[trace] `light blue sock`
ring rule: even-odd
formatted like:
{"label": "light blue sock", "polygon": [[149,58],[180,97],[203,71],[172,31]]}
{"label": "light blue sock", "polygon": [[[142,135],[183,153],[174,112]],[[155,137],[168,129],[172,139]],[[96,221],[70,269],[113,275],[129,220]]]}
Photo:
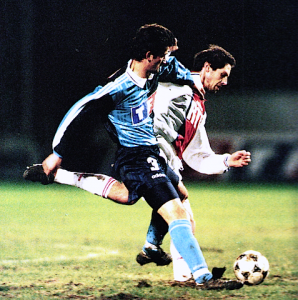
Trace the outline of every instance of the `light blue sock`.
{"label": "light blue sock", "polygon": [[169,226],[169,232],[172,240],[177,250],[181,255],[184,259],[188,265],[192,273],[194,278],[197,283],[204,283],[212,278],[212,274],[208,270],[208,268],[202,252],[198,243],[191,230],[191,226],[190,221],[186,220],[174,220]]}

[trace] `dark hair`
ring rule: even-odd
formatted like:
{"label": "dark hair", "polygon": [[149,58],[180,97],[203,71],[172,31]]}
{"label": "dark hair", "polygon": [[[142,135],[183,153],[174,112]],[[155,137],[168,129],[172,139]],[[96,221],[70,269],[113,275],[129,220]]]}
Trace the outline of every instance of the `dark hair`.
{"label": "dark hair", "polygon": [[131,58],[140,61],[146,57],[146,54],[149,50],[155,56],[163,56],[168,47],[175,45],[175,37],[172,32],[168,29],[160,25],[156,24],[148,24],[139,28],[137,32],[135,37],[133,38],[131,50]]}
{"label": "dark hair", "polygon": [[214,70],[222,68],[227,64],[230,64],[233,68],[236,64],[236,60],[235,59],[231,54],[221,47],[216,45],[209,45],[209,48],[200,52],[196,54],[195,53],[193,64],[193,71],[200,71],[203,67],[205,62],[211,63],[210,64],[211,68]]}

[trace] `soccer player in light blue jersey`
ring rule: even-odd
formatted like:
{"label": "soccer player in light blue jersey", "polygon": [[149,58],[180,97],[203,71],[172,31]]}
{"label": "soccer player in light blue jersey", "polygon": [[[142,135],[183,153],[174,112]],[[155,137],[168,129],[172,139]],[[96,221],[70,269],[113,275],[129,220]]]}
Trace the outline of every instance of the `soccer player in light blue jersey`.
{"label": "soccer player in light blue jersey", "polygon": [[190,72],[173,57],[167,58],[171,50],[177,49],[177,41],[171,31],[162,26],[155,24],[143,26],[138,30],[132,45],[131,59],[125,67],[119,70],[109,78],[109,82],[105,86],[97,88],[94,92],[88,95],[74,105],[62,121],[53,140],[53,153],[42,163],[44,172],[48,175],[54,172],[63,164],[69,152],[76,144],[80,133],[86,133],[99,122],[105,123],[109,132],[116,142],[118,146],[114,168],[117,179],[121,180],[127,188],[129,193],[129,201],[134,202],[143,196],[146,201],[168,224],[170,236],[177,250],[185,260],[198,286],[203,288],[214,289],[236,289],[242,287],[242,283],[237,281],[213,280],[199,245],[192,232],[187,212],[181,202],[179,195],[184,190],[177,190],[179,178],[167,165],[164,160],[159,154],[159,150],[153,128],[153,109],[156,91],[159,81],[188,85],[196,90],[194,79]]}

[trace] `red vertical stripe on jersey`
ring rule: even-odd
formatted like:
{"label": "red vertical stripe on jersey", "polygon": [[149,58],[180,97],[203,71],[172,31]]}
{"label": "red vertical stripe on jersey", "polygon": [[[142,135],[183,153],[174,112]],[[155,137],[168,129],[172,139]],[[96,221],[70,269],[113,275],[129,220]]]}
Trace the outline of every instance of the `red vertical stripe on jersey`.
{"label": "red vertical stripe on jersey", "polygon": [[174,146],[176,150],[177,154],[180,159],[182,158],[182,154],[193,138],[199,125],[202,118],[205,112],[205,105],[204,103],[206,100],[200,98],[200,96],[196,94],[194,94],[190,108],[185,121],[185,129],[184,133],[181,134],[174,143]]}

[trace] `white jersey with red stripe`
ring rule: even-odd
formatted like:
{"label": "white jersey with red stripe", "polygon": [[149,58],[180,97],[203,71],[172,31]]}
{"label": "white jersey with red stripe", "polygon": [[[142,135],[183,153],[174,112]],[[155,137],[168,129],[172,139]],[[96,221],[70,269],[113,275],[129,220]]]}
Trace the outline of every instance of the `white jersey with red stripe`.
{"label": "white jersey with red stripe", "polygon": [[228,168],[224,162],[228,154],[219,155],[214,153],[210,146],[209,140],[206,132],[205,125],[207,115],[205,109],[205,92],[202,85],[200,88],[200,93],[194,94],[188,86],[181,86],[169,83],[160,83],[157,90],[155,101],[154,114],[154,129],[162,155],[165,157],[168,163],[175,171],[179,175],[182,168],[181,158],[189,166],[193,169],[201,173],[208,174],[223,174]]}

